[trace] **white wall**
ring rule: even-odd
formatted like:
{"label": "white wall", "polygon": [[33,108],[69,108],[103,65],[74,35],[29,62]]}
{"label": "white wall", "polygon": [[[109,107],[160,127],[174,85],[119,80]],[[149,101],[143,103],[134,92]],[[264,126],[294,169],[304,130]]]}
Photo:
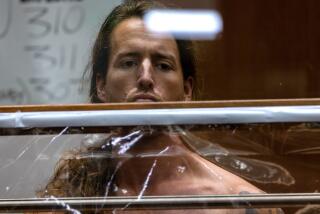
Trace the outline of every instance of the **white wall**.
{"label": "white wall", "polygon": [[34,104],[57,103],[72,103],[87,102],[87,88],[80,91],[82,83],[81,79],[90,54],[91,47],[99,27],[105,17],[115,5],[122,1],[120,0],[28,0],[0,0],[0,105],[9,104]]}

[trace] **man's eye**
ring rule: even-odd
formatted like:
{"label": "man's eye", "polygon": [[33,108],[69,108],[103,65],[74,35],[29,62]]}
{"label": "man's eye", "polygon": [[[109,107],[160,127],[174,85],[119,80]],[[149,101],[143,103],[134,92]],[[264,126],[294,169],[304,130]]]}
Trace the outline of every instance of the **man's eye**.
{"label": "man's eye", "polygon": [[135,60],[125,60],[121,62],[120,65],[121,68],[126,69],[134,68],[138,66],[138,62]]}
{"label": "man's eye", "polygon": [[158,63],[156,67],[160,70],[163,71],[168,71],[172,70],[172,66],[170,64],[166,63]]}

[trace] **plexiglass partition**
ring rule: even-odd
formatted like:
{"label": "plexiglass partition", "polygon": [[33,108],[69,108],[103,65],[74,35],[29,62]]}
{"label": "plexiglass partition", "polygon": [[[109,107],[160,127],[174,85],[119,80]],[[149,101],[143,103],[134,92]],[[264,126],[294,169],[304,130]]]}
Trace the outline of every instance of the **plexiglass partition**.
{"label": "plexiglass partition", "polygon": [[0,140],[0,171],[0,206],[1,212],[44,212],[101,213],[281,213],[316,213],[320,202],[319,187],[319,133],[320,108],[317,104],[319,100],[281,101],[178,103],[102,105],[8,107],[2,107],[0,118],[1,135]]}

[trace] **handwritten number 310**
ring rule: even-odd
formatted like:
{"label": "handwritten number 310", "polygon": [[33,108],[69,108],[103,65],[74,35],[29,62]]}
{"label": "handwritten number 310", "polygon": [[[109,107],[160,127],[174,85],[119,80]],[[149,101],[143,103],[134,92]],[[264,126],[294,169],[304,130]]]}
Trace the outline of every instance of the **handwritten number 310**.
{"label": "handwritten number 310", "polygon": [[[63,11],[63,9],[59,7],[54,10],[46,7],[34,7],[26,8],[26,12],[28,17],[27,23],[34,27],[30,33],[31,38],[39,38],[44,37],[52,33],[55,34],[63,33],[68,34],[72,34],[78,32],[84,24],[85,16],[85,11],[83,7],[78,6],[74,6]],[[54,14],[53,13],[53,18],[47,15],[53,10]]]}

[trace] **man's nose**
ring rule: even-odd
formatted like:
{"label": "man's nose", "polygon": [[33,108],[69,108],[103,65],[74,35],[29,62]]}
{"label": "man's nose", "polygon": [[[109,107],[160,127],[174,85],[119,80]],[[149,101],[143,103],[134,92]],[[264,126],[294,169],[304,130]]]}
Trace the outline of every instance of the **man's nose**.
{"label": "man's nose", "polygon": [[154,85],[153,72],[153,68],[151,60],[147,59],[146,59],[144,60],[143,60],[139,69],[138,80],[137,79],[138,87],[139,89],[143,91],[148,91],[153,89]]}

